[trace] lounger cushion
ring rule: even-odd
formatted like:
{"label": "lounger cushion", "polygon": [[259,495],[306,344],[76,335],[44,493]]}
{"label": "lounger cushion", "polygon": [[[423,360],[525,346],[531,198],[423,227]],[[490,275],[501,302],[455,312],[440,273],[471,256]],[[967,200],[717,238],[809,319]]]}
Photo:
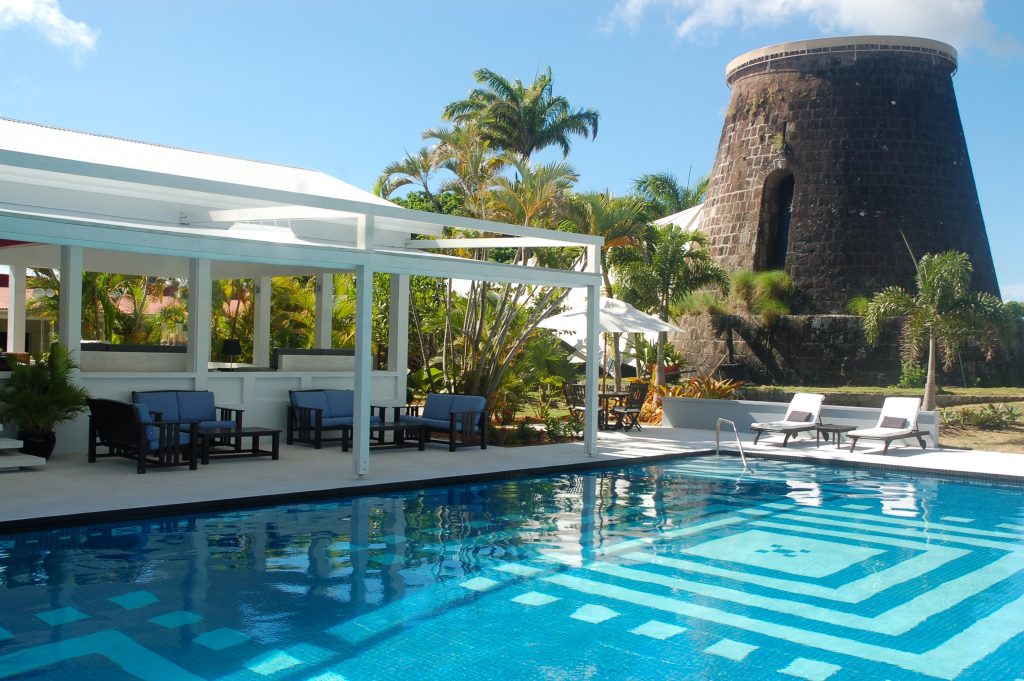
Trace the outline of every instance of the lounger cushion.
{"label": "lounger cushion", "polygon": [[896,417],[882,417],[878,427],[883,428],[889,428],[902,429],[907,427],[907,419]]}
{"label": "lounger cushion", "polygon": [[293,406],[303,408],[318,409],[324,412],[325,416],[328,412],[328,404],[327,397],[324,391],[297,391],[290,394],[291,401]]}

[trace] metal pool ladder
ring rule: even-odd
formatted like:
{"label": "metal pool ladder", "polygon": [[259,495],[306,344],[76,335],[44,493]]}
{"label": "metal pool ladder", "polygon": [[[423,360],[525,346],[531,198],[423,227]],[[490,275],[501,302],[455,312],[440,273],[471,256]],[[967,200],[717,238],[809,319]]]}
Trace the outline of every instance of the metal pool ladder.
{"label": "metal pool ladder", "polygon": [[720,454],[720,435],[721,427],[723,423],[729,424],[732,428],[734,432],[742,463],[745,471],[749,470],[740,438],[734,421],[723,418],[718,418],[716,424],[716,455]]}

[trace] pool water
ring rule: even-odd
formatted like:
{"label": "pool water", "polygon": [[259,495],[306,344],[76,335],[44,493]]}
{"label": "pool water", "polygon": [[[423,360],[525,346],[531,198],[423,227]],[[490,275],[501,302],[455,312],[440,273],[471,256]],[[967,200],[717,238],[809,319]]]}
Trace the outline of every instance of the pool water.
{"label": "pool water", "polygon": [[1024,679],[1024,489],[999,483],[967,482],[759,460],[747,474],[734,458],[709,456],[650,466],[202,515],[177,516],[0,536],[0,678],[189,680],[538,679],[808,679]]}

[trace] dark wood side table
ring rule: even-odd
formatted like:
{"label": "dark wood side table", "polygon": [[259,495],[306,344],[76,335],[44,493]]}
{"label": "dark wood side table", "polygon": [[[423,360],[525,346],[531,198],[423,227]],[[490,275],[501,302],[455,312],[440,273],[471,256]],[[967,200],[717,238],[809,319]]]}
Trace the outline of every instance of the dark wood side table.
{"label": "dark wood side table", "polygon": [[[230,428],[203,431],[199,433],[202,464],[208,464],[211,458],[233,458],[263,456],[270,456],[274,461],[279,459],[280,430],[276,429],[254,426],[247,426],[240,429]],[[218,451],[213,448],[214,441],[229,442],[233,447],[226,451]],[[260,448],[260,438],[270,437],[272,446],[269,450]],[[239,448],[243,438],[249,438],[251,442],[251,448],[247,450]]]}
{"label": "dark wood side table", "polygon": [[823,435],[827,443],[829,439],[830,433],[834,438],[834,443],[836,448],[841,447],[842,436],[850,431],[855,430],[857,426],[850,425],[828,424],[816,424],[816,446],[820,444],[820,439]]}
{"label": "dark wood side table", "polygon": [[[425,451],[426,438],[428,427],[424,425],[398,421],[388,421],[369,424],[371,436],[371,449],[392,448],[402,448],[415,443],[419,451]],[[349,451],[352,438],[352,428],[348,426],[342,428],[342,452]],[[384,443],[384,432],[395,432],[394,442]],[[407,441],[404,436],[408,434],[415,435],[415,439]],[[373,443],[373,434],[377,434],[377,444]]]}

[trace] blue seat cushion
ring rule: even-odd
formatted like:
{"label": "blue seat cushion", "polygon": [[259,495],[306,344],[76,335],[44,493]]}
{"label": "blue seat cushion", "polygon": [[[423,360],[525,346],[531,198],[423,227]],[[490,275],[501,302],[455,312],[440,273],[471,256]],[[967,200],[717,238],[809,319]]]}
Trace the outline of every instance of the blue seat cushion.
{"label": "blue seat cushion", "polygon": [[177,394],[179,421],[216,421],[217,419],[214,395],[209,391],[179,391]]}
{"label": "blue seat cushion", "polygon": [[420,416],[425,419],[439,419],[447,421],[451,411],[452,395],[446,394],[428,393],[425,404],[421,412]]}
{"label": "blue seat cushion", "polygon": [[155,392],[133,392],[133,402],[137,404],[141,404],[146,406],[150,412],[159,412],[163,421],[180,421],[178,402],[175,391],[157,391]]}
{"label": "blue seat cushion", "polygon": [[321,390],[313,390],[309,391],[294,391],[290,393],[291,404],[295,407],[317,409],[321,410],[325,416],[328,414],[328,404],[325,392]]}
{"label": "blue seat cushion", "polygon": [[227,429],[234,430],[237,425],[236,421],[230,420],[208,420],[199,422],[198,426],[198,430],[203,431],[210,431],[220,429]]}
{"label": "blue seat cushion", "polygon": [[[450,429],[450,416],[443,419],[438,419],[419,417],[407,415],[400,415],[399,421],[413,425],[426,425],[429,429],[448,432]],[[461,418],[457,418],[455,426],[456,432],[462,432],[462,425]],[[479,431],[474,421],[473,432]]]}
{"label": "blue seat cushion", "polygon": [[[345,426],[351,427],[354,423],[354,416],[346,416],[344,417],[329,417],[323,419],[322,424],[324,428],[331,428]],[[370,424],[380,423],[381,421],[380,417],[376,415],[371,415],[370,420]]]}
{"label": "blue seat cushion", "polygon": [[337,417],[351,417],[354,413],[354,391],[350,390],[336,390],[333,389],[324,391],[328,407],[327,412],[324,416]]}

